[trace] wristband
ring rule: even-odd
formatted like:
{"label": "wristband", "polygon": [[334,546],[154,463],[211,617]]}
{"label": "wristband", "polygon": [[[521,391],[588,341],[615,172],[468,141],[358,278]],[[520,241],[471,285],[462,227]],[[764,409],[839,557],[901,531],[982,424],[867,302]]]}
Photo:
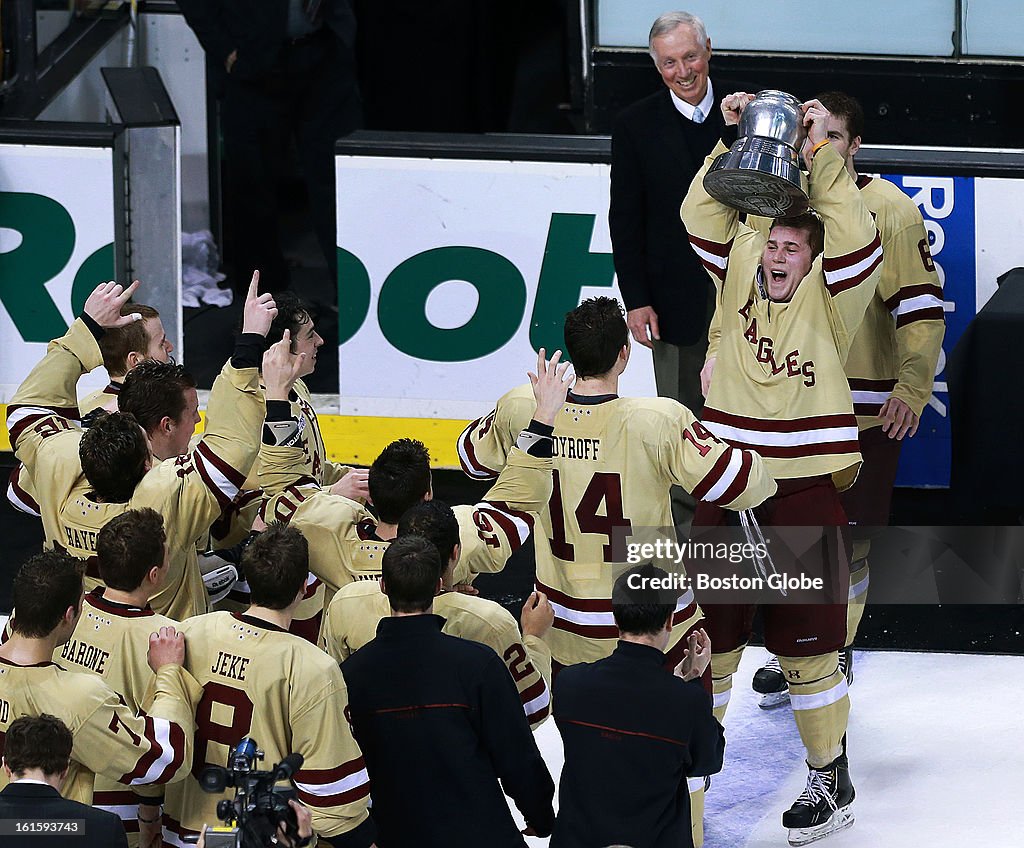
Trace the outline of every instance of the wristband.
{"label": "wristband", "polygon": [[812,159],[819,150],[826,145],[830,143],[830,140],[826,138],[813,146],[811,150],[811,157]]}
{"label": "wristband", "polygon": [[84,312],[83,312],[80,317],[83,322],[87,327],[97,342],[105,335],[105,329],[98,324],[91,316]]}

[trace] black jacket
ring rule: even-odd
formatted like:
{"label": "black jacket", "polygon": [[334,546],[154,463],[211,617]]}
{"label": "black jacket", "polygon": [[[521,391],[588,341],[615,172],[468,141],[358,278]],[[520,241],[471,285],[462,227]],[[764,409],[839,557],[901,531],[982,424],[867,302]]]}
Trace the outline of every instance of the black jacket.
{"label": "black jacket", "polygon": [[679,114],[672,103],[669,89],[663,89],[627,107],[620,113],[613,128],[609,223],[617,280],[627,309],[651,305],[658,315],[661,340],[678,345],[694,344],[707,334],[707,313],[711,279],[690,247],[679,209],[693,178],[721,136],[725,124],[717,104],[702,125],[696,125]]}
{"label": "black jacket", "polygon": [[565,760],[559,787],[559,810],[551,848],[594,848],[618,843],[640,848],[692,848],[691,820],[687,777],[713,774],[722,768],[725,743],[723,729],[712,714],[712,704],[699,679],[687,684],[663,668],[664,653],[652,647],[621,641],[611,656],[595,663],[575,665],[561,671],[553,686],[554,717],[563,741]]}
{"label": "black jacket", "polygon": [[379,830],[379,844],[388,848],[443,846],[447,848],[499,848],[525,845],[508,808],[502,787],[539,835],[549,835],[553,822],[553,782],[532,735],[514,683],[505,665],[490,647],[441,633],[444,618],[430,615],[382,619],[375,638],[342,664],[355,738],[363,752],[371,781],[372,815]]}
{"label": "black jacket", "polygon": [[[242,79],[261,79],[274,69],[287,42],[288,0],[178,0],[178,6],[206,52],[210,70],[216,75],[224,72],[225,60],[235,50],[239,51],[230,75]],[[350,51],[354,51],[356,20],[349,0],[322,0],[324,23]]]}
{"label": "black jacket", "polygon": [[127,848],[127,841],[123,825],[117,815],[63,798],[54,787],[39,784],[13,783],[0,790],[0,820],[77,820],[83,835],[75,836],[66,833],[53,835],[33,834],[4,836],[0,841],[4,848],[67,848],[70,844],[80,848]]}

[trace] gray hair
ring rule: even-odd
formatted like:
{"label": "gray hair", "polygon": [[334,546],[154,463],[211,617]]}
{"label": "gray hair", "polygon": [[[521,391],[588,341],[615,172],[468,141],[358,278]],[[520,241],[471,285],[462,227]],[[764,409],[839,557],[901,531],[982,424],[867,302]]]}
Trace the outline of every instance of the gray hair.
{"label": "gray hair", "polygon": [[656,19],[651,28],[648,41],[650,56],[656,61],[653,46],[654,39],[665,35],[682,26],[690,27],[694,32],[698,42],[702,45],[706,45],[708,40],[706,28],[702,19],[690,13],[682,11],[675,11],[662,14]]}

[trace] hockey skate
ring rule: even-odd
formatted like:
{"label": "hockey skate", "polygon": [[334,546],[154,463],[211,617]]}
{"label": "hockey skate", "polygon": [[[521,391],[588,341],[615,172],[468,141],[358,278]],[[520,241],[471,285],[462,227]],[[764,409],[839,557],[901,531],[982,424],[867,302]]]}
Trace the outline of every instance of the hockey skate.
{"label": "hockey skate", "polygon": [[845,752],[820,770],[809,766],[809,773],[805,789],[787,812],[782,815],[783,826],[789,829],[788,840],[791,846],[802,846],[826,837],[853,824],[852,803],[855,797],[855,791],[850,778],[847,758]]}
{"label": "hockey skate", "polygon": [[788,704],[790,700],[788,686],[777,656],[771,655],[765,665],[756,671],[752,680],[752,689],[761,695],[759,705],[761,709],[773,709]]}
{"label": "hockey skate", "polygon": [[846,678],[848,686],[852,685],[854,681],[854,664],[853,651],[852,647],[847,647],[839,650],[839,670],[843,673]]}

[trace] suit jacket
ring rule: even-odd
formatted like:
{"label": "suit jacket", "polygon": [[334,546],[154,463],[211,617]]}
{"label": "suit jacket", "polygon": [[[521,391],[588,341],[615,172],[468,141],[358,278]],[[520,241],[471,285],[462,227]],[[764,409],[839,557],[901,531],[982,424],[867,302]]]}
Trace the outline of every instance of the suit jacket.
{"label": "suit jacket", "polygon": [[127,839],[121,820],[115,814],[62,798],[59,792],[51,786],[26,783],[14,783],[6,786],[0,793],[0,819],[63,820],[78,820],[84,822],[84,833],[80,836],[65,834],[45,835],[41,834],[13,835],[5,836],[2,841],[4,848],[67,848],[70,844],[82,848],[127,848]]}
{"label": "suit jacket", "polygon": [[444,619],[434,615],[385,618],[379,622],[376,638],[355,652],[341,665],[349,694],[349,713],[355,737],[363,753],[371,781],[372,815],[377,825],[380,845],[392,848],[443,846],[450,848],[525,848],[525,842],[509,812],[506,793],[538,835],[549,836],[554,819],[552,804],[554,785],[529,727],[514,681],[501,659],[490,646],[443,634]]}
{"label": "suit jacket", "polygon": [[[226,59],[237,48],[238,54],[230,75],[242,79],[260,79],[272,72],[287,42],[288,0],[178,0],[178,6],[206,52],[210,69],[215,73],[223,73]],[[349,51],[354,51],[356,20],[349,0],[322,0],[324,22]]]}
{"label": "suit jacket", "polygon": [[707,332],[707,311],[711,288],[709,277],[690,246],[679,208],[693,178],[720,137],[725,123],[717,106],[700,126],[680,117],[672,102],[667,87],[627,107],[619,114],[613,129],[609,224],[618,281],[627,310],[651,305],[658,315],[661,340],[678,345],[696,344]]}
{"label": "suit jacket", "polygon": [[692,848],[690,805],[687,778],[711,774],[721,770],[725,744],[723,728],[713,716],[711,700],[699,679],[686,683],[664,668],[664,653],[651,646],[621,641],[611,656],[594,663],[574,665],[562,670],[554,682],[552,701],[555,721],[563,742],[565,759],[559,786],[559,809],[550,848],[594,848],[615,843],[645,848]]}

